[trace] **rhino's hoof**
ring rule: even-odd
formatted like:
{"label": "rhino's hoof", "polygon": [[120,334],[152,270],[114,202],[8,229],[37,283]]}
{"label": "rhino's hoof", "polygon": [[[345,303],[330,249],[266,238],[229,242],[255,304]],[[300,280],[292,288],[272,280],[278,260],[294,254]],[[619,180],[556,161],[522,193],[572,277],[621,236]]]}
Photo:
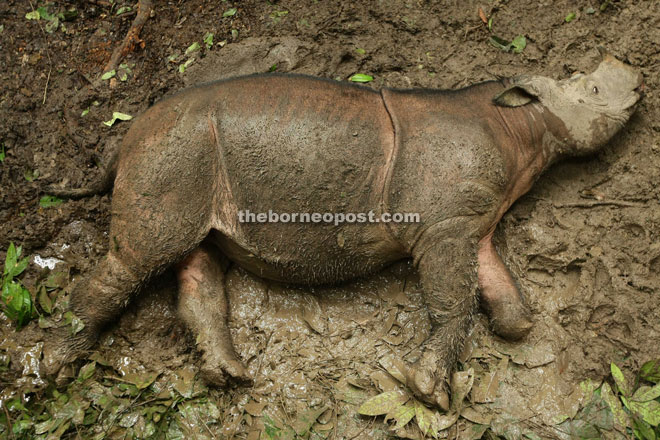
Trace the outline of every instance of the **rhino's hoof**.
{"label": "rhino's hoof", "polygon": [[509,341],[514,341],[519,340],[527,336],[533,327],[533,323],[529,318],[521,317],[520,319],[510,320],[499,320],[495,319],[491,320],[491,326],[494,333],[503,338]]}
{"label": "rhino's hoof", "polygon": [[85,329],[73,337],[69,335],[69,331],[68,327],[62,327],[57,329],[45,340],[41,365],[42,372],[47,376],[55,377],[58,385],[64,384],[68,377],[72,377],[73,371],[72,363],[78,359],[83,357],[88,353],[88,349],[92,346],[96,340],[96,333],[89,331]]}
{"label": "rhino's hoof", "polygon": [[440,408],[445,411],[448,411],[450,406],[449,392],[447,390],[447,384],[444,374],[434,374],[431,370],[420,365],[420,361],[416,364],[409,368],[407,376],[407,384],[414,394],[423,401],[429,404]]}
{"label": "rhino's hoof", "polygon": [[205,382],[209,385],[217,387],[225,387],[230,380],[235,381],[242,384],[251,385],[253,381],[248,374],[244,366],[238,360],[220,361],[213,362],[205,360],[200,370],[200,374]]}
{"label": "rhino's hoof", "polygon": [[497,303],[490,312],[490,325],[493,332],[499,336],[507,340],[512,341],[518,340],[526,336],[531,330],[533,326],[532,315],[528,308],[523,304],[519,302],[507,302],[503,301]]}

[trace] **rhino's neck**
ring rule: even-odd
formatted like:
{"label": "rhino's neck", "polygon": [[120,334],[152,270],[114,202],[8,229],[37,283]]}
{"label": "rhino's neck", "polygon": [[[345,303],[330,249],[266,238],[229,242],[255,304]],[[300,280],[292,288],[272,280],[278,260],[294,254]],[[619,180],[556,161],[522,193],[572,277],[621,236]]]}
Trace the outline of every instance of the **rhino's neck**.
{"label": "rhino's neck", "polygon": [[[518,198],[528,191],[540,174],[563,155],[567,148],[565,142],[565,128],[561,122],[540,103],[536,102],[518,107],[501,107],[489,102],[486,106],[487,120],[496,137],[503,156],[508,166],[510,187],[507,196],[510,205]],[[497,84],[501,85],[496,93],[502,90],[508,85],[507,79]]]}

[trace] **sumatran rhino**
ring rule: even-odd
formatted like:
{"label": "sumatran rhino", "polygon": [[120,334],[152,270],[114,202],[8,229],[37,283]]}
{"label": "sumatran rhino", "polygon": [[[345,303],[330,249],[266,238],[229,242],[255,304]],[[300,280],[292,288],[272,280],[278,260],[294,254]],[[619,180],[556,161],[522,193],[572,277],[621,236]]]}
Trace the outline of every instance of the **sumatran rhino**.
{"label": "sumatran rhino", "polygon": [[[228,306],[223,284],[227,259],[267,279],[306,285],[333,284],[370,274],[397,260],[411,257],[419,272],[433,328],[417,361],[408,369],[407,384],[420,398],[445,408],[448,404],[447,381],[471,327],[480,299],[496,333],[511,340],[525,335],[532,325],[530,314],[511,276],[491,242],[496,225],[515,200],[528,191],[539,175],[561,157],[592,153],[604,145],[629,119],[640,96],[642,75],[605,52],[595,72],[560,81],[528,75],[486,82],[455,91],[373,89],[300,75],[267,74],[233,78],[189,88],[156,104],[134,121],[108,174],[114,179],[108,255],[71,291],[70,308],[86,326],[73,336],[61,329],[47,345],[44,363],[51,374],[93,346],[102,328],[116,317],[149,278],[173,265],[178,275],[181,319],[196,333],[203,356],[202,374],[209,383],[221,385],[230,377],[248,380],[246,370],[233,347],[227,323]],[[240,223],[239,212],[261,213],[271,211],[282,213],[395,213],[419,213],[419,223]],[[92,190],[59,190],[61,195],[84,196]]]}

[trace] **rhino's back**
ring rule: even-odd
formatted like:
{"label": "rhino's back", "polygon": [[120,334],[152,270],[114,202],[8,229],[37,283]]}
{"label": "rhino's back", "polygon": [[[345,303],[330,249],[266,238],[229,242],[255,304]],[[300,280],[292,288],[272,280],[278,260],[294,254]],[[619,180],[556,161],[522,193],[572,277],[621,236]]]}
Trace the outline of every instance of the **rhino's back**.
{"label": "rhino's back", "polygon": [[331,282],[367,272],[391,259],[392,245],[384,228],[379,224],[238,223],[238,212],[264,213],[270,211],[278,213],[356,213],[372,211],[379,213],[384,181],[393,150],[394,138],[391,121],[379,93],[366,88],[303,76],[261,75],[223,81],[213,86],[214,104],[208,117],[215,130],[222,182],[218,189],[218,217],[216,227],[221,231],[220,244],[230,256],[264,276],[296,282]]}

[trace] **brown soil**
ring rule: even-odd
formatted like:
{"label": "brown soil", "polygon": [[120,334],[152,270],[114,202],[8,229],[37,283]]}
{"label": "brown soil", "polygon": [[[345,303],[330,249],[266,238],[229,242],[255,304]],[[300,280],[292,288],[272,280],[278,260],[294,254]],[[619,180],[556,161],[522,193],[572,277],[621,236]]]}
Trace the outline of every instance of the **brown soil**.
{"label": "brown soil", "polygon": [[[568,438],[554,427],[561,416],[573,416],[579,402],[578,384],[585,379],[604,380],[613,361],[627,371],[636,371],[643,362],[660,356],[660,192],[657,182],[660,169],[660,1],[612,1],[603,12],[597,0],[544,2],[508,1],[315,1],[301,0],[221,2],[202,1],[155,2],[155,10],[142,31],[145,47],[128,55],[124,62],[134,66],[126,81],[108,80],[73,112],[78,115],[89,106],[90,112],[78,120],[84,145],[77,146],[67,132],[66,113],[80,89],[99,76],[112,51],[127,32],[134,15],[128,13],[117,16],[106,2],[53,2],[51,12],[76,6],[79,16],[51,34],[44,30],[45,21],[25,20],[31,2],[7,0],[0,6],[0,140],[7,154],[0,166],[0,249],[6,250],[11,242],[24,245],[25,254],[63,259],[73,280],[92,268],[108,247],[109,194],[67,202],[51,209],[38,206],[44,185],[61,182],[73,187],[83,186],[98,177],[97,163],[130,125],[122,121],[109,128],[102,124],[116,111],[136,115],[161,98],[200,81],[253,72],[296,72],[343,80],[358,72],[375,76],[372,86],[455,88],[500,76],[529,72],[562,79],[575,71],[590,71],[598,62],[596,46],[602,45],[644,73],[647,94],[628,126],[597,155],[556,164],[505,216],[496,233],[498,247],[529,300],[535,319],[535,329],[520,343],[506,343],[488,332],[486,319],[481,315],[463,359],[463,368],[474,367],[477,380],[470,398],[476,412],[490,421],[493,430],[514,438],[531,431],[543,438]],[[249,416],[260,401],[271,418],[293,425],[301,414],[329,408],[321,418],[332,439],[385,437],[387,428],[381,419],[357,416],[355,406],[371,395],[396,387],[391,359],[412,355],[430,327],[413,271],[403,262],[370,279],[337,288],[297,289],[264,282],[236,267],[228,274],[232,337],[256,384],[252,387],[239,386],[214,393],[227,416],[215,435],[241,438],[264,428],[263,418]],[[169,371],[200,362],[192,339],[175,317],[176,284],[171,272],[154,281],[97,345],[99,352],[121,372],[136,370]],[[0,318],[0,339],[16,359],[4,380],[5,396],[24,385],[19,373],[36,375],[22,355],[47,334],[35,322],[17,333],[5,318]],[[479,5],[493,20],[493,33],[509,40],[519,34],[527,36],[527,47],[519,54],[505,52],[488,44],[489,32],[477,13]],[[466,418],[444,433],[451,438],[470,438]],[[206,50],[201,40],[208,31],[227,43]],[[29,286],[39,274],[39,267],[31,264],[24,281]],[[184,52],[196,40],[203,48],[189,57]],[[488,378],[501,381],[493,391],[484,384]],[[230,6],[238,8],[234,17],[221,16]],[[177,67],[194,57],[184,74]],[[38,177],[30,183],[24,175],[38,171]],[[578,16],[568,24],[564,19],[572,11]],[[176,63],[167,59],[179,53]]]}

